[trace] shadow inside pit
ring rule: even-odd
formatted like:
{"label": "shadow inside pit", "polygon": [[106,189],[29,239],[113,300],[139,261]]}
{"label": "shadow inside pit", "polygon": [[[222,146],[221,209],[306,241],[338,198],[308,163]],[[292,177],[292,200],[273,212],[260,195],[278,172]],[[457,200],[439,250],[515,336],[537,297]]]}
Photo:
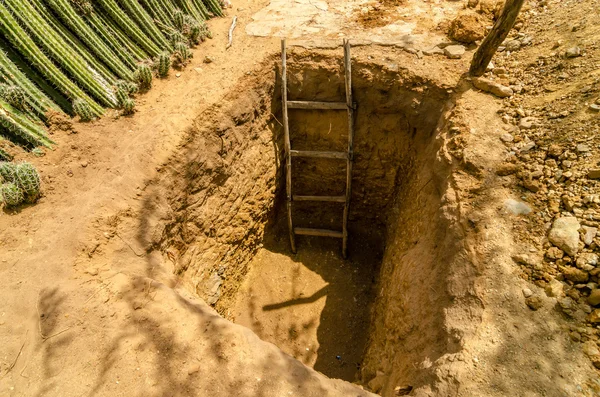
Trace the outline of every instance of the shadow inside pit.
{"label": "shadow inside pit", "polygon": [[[274,338],[277,345],[285,351],[329,377],[343,379],[351,382],[357,380],[368,337],[371,304],[374,300],[378,274],[383,252],[382,236],[376,229],[354,228],[349,231],[349,259],[342,259],[341,239],[296,236],[297,254],[292,254],[288,235],[285,205],[277,205],[274,220],[267,224],[263,246],[269,255],[282,258],[284,268],[292,263],[295,269],[291,269],[290,285],[277,284],[281,278],[261,277],[263,293],[250,294],[248,305],[254,311],[252,329],[265,339]],[[273,300],[265,304],[251,301],[257,295]],[[313,342],[316,331],[316,352],[308,343]],[[275,296],[266,291],[280,291]],[[286,273],[286,269],[282,270],[274,265],[280,273]],[[261,324],[261,319],[271,324]]]}

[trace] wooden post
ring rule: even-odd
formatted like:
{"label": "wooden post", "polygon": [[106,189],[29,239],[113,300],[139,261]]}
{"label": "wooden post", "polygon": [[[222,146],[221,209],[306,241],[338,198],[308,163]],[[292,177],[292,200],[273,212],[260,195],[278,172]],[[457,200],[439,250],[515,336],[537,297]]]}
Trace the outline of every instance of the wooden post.
{"label": "wooden post", "polygon": [[513,27],[525,0],[506,0],[502,13],[490,32],[485,38],[473,57],[472,63],[469,71],[470,75],[478,77],[483,75],[486,69],[500,44],[504,41]]}

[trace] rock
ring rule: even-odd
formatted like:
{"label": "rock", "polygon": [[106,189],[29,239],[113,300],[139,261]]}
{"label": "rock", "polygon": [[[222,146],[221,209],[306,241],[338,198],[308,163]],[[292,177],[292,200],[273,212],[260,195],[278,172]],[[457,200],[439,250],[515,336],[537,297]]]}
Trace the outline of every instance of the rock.
{"label": "rock", "polygon": [[529,141],[522,146],[520,150],[522,152],[527,152],[535,147],[536,147],[536,145],[534,141]]}
{"label": "rock", "polygon": [[581,56],[581,49],[578,47],[572,47],[568,49],[567,49],[565,53],[566,58],[573,58]]}
{"label": "rock", "polygon": [[530,207],[525,203],[512,199],[507,199],[504,204],[507,211],[515,215],[528,214],[532,211]]}
{"label": "rock", "polygon": [[558,298],[562,296],[564,291],[564,287],[562,282],[558,280],[553,278],[548,284],[545,289],[546,294],[551,297],[555,297]]}
{"label": "rock", "polygon": [[530,129],[534,127],[537,123],[537,119],[533,117],[525,117],[521,119],[519,123],[519,128],[522,129]]}
{"label": "rock", "polygon": [[600,169],[593,169],[589,170],[587,175],[589,179],[600,179]]}
{"label": "rock", "polygon": [[500,140],[505,143],[510,143],[514,141],[514,137],[510,134],[509,133],[505,133],[500,136]]}
{"label": "rock", "polygon": [[582,350],[587,356],[592,357],[600,355],[600,350],[594,341],[588,341],[582,344]]}
{"label": "rock", "polygon": [[516,254],[518,255],[513,255],[512,258],[516,263],[520,264],[525,265],[532,268],[540,268],[542,263],[542,259],[536,255],[530,254]]}
{"label": "rock", "polygon": [[577,152],[580,153],[585,153],[590,151],[591,150],[589,146],[590,145],[584,144],[578,144],[576,147]]}
{"label": "rock", "polygon": [[424,55],[426,55],[428,56],[437,54],[442,55],[444,54],[444,50],[440,48],[437,46],[434,47],[426,50],[424,50],[422,51]]}
{"label": "rock", "polygon": [[520,168],[518,165],[511,163],[503,163],[497,168],[496,173],[497,175],[502,176],[512,175],[520,170]]}
{"label": "rock", "polygon": [[208,56],[208,55],[204,57],[203,62],[207,64],[210,63],[214,62],[214,58],[210,56]]}
{"label": "rock", "polygon": [[[578,256],[578,257],[576,261],[576,266],[581,269],[585,269],[590,267],[591,266],[591,268],[595,267],[598,263],[598,255],[594,253],[583,253]],[[586,265],[590,265],[590,266],[586,266]]]}
{"label": "rock", "polygon": [[370,381],[369,381],[367,385],[371,391],[375,393],[379,393],[383,388],[389,377],[383,374],[379,374],[376,376]]}
{"label": "rock", "polygon": [[600,323],[600,309],[596,309],[590,313],[587,318],[588,321],[593,324],[597,324]]}
{"label": "rock", "polygon": [[589,274],[586,272],[582,270],[576,268],[570,267],[568,267],[563,270],[564,277],[574,283],[583,283],[587,282],[589,278]]}
{"label": "rock", "polygon": [[524,288],[522,291],[525,298],[528,298],[532,296],[533,294],[533,292],[528,288]]}
{"label": "rock", "polygon": [[508,87],[502,85],[485,78],[479,77],[472,80],[474,86],[479,89],[483,91],[491,93],[501,98],[513,96],[513,90]]}
{"label": "rock", "polygon": [[600,306],[600,289],[594,289],[590,294],[587,299],[588,304],[589,304],[592,306]]}
{"label": "rock", "polygon": [[450,45],[444,48],[444,53],[448,58],[453,59],[459,59],[464,55],[465,51],[466,51],[464,46],[460,45]]}
{"label": "rock", "polygon": [[543,302],[542,298],[536,295],[532,296],[531,296],[525,300],[525,302],[530,309],[535,311],[539,309],[543,306]]}
{"label": "rock", "polygon": [[510,40],[505,43],[505,50],[513,52],[519,50],[521,47],[521,42],[517,40]]}
{"label": "rock", "polygon": [[451,22],[448,34],[450,38],[459,42],[468,43],[472,43],[485,37],[487,21],[481,16],[470,11],[469,13],[461,13]]}
{"label": "rock", "polygon": [[586,246],[592,245],[593,241],[593,240],[596,236],[599,228],[587,226],[582,226],[583,233],[582,238],[583,241]]}
{"label": "rock", "polygon": [[546,252],[545,257],[551,260],[555,260],[563,258],[564,254],[564,252],[558,248],[556,247],[550,247]]}
{"label": "rock", "polygon": [[525,178],[522,183],[524,188],[534,193],[537,193],[540,189],[540,184],[532,179],[530,178]]}
{"label": "rock", "polygon": [[558,158],[563,152],[563,151],[562,147],[556,144],[553,144],[549,146],[548,151],[547,153],[549,157],[556,158]]}
{"label": "rock", "polygon": [[558,303],[563,312],[571,316],[573,313],[575,309],[575,303],[572,298],[568,297],[559,300]]}
{"label": "rock", "polygon": [[596,104],[593,104],[589,105],[588,109],[592,111],[596,112],[600,111],[600,105]]}
{"label": "rock", "polygon": [[555,220],[549,233],[548,238],[550,242],[564,251],[569,255],[573,257],[577,254],[578,249],[580,224],[575,217],[562,217]]}

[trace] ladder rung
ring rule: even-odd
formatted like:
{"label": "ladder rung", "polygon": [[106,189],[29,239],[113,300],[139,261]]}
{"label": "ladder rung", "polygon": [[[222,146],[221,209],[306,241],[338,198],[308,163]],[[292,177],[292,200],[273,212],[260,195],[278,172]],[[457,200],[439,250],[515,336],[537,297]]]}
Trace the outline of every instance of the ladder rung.
{"label": "ladder rung", "polygon": [[302,228],[296,227],[294,229],[294,233],[299,235],[320,236],[326,237],[343,238],[343,233],[337,231],[324,229],[306,228]]}
{"label": "ladder rung", "polygon": [[305,109],[328,110],[344,110],[348,109],[346,102],[330,102],[308,101],[287,101],[288,109]]}
{"label": "ladder rung", "polygon": [[297,195],[293,195],[293,201],[315,201],[330,202],[334,202],[345,203],[346,201],[346,197],[344,196],[311,196]]}
{"label": "ladder rung", "polygon": [[291,157],[311,157],[320,158],[343,159],[349,158],[347,152],[320,151],[308,151],[294,150],[290,150]]}

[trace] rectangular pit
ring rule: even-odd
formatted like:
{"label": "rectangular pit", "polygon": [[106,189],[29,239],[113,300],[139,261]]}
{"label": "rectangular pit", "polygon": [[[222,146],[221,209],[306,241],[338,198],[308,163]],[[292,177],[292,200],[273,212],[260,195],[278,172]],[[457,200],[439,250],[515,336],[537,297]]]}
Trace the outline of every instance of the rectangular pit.
{"label": "rectangular pit", "polygon": [[[390,61],[376,62],[361,54],[353,59],[354,96],[358,106],[355,124],[355,158],[349,224],[349,260],[342,260],[339,240],[314,237],[298,237],[298,255],[290,253],[284,203],[283,148],[278,56],[267,60],[219,105],[202,115],[165,179],[170,184],[172,215],[165,228],[159,246],[174,263],[174,271],[198,294],[223,315],[248,327],[289,354],[329,376],[370,385],[373,390],[389,396],[396,384],[418,385],[428,381],[428,370],[414,365],[458,349],[456,338],[448,335],[444,323],[444,309],[451,303],[445,284],[454,243],[438,215],[448,172],[438,166],[436,137],[450,104],[450,95],[442,83],[413,73]],[[295,48],[288,59],[289,100],[341,101],[344,97],[342,58],[334,51],[311,51]],[[346,112],[290,110],[292,148],[317,150],[343,150],[347,139]],[[340,195],[344,190],[345,170],[333,160],[294,160],[295,174],[294,190],[302,194]],[[341,229],[342,203],[294,203],[295,225]]]}

